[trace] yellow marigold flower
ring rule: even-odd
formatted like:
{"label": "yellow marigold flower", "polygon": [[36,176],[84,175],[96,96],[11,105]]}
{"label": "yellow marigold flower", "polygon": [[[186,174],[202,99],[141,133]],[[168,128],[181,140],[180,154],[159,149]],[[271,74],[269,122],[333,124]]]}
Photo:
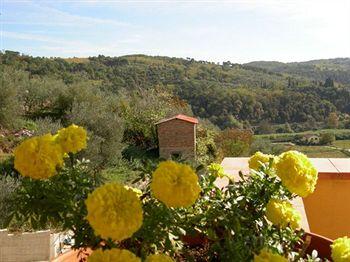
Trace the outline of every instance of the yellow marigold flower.
{"label": "yellow marigold flower", "polygon": [[268,164],[271,158],[274,158],[275,156],[263,153],[258,151],[254,155],[250,157],[249,162],[249,167],[250,169],[259,170],[263,163],[264,164]]}
{"label": "yellow marigold flower", "polygon": [[275,199],[271,199],[268,203],[266,209],[266,215],[267,219],[273,223],[275,225],[279,226],[283,228],[289,226],[294,229],[299,228],[300,226],[301,220],[301,216],[299,212],[293,208],[292,204],[289,202]]}
{"label": "yellow marigold flower", "polygon": [[254,262],[288,262],[288,259],[278,254],[272,252],[265,248],[260,251],[259,255],[254,255]]}
{"label": "yellow marigold flower", "polygon": [[141,259],[131,252],[125,249],[121,249],[113,248],[113,249],[102,251],[104,250],[95,250],[88,258],[88,262],[141,262]]}
{"label": "yellow marigold flower", "polygon": [[56,140],[61,146],[63,151],[66,153],[76,153],[85,148],[86,148],[87,144],[87,134],[86,130],[82,127],[73,124],[66,128],[64,128],[59,130],[57,135]]}
{"label": "yellow marigold flower", "polygon": [[215,163],[211,163],[207,168],[211,175],[216,177],[220,177],[221,178],[225,176],[225,173],[223,167],[219,164]]}
{"label": "yellow marigold flower", "polygon": [[34,179],[43,179],[48,178],[56,174],[56,168],[63,165],[63,154],[60,146],[55,143],[52,134],[47,134],[42,136],[29,138],[16,147],[14,151],[14,167],[24,176],[30,177]]}
{"label": "yellow marigold flower", "polygon": [[295,151],[287,151],[289,152],[282,153],[279,157],[279,159],[276,164],[276,173],[280,178],[283,184],[289,191],[298,195],[302,197],[306,197],[315,190],[316,182],[317,184],[318,173],[316,169],[307,157],[307,156],[299,152]]}
{"label": "yellow marigold flower", "polygon": [[164,254],[155,254],[148,256],[145,261],[146,262],[174,262],[174,260],[170,257]]}
{"label": "yellow marigold flower", "polygon": [[94,190],[85,201],[87,208],[88,214],[86,218],[94,230],[96,235],[100,235],[104,239],[110,238],[114,240],[119,241],[130,237],[141,227],[143,218],[141,202],[136,194],[131,190],[127,189],[122,185],[118,183],[108,183]]}
{"label": "yellow marigold flower", "polygon": [[331,255],[334,262],[349,262],[350,260],[350,238],[346,237],[342,237],[335,240],[331,246],[332,250],[332,251]]}
{"label": "yellow marigold flower", "polygon": [[169,207],[187,207],[191,205],[196,201],[199,196],[201,189],[198,183],[198,178],[196,174],[189,165],[181,164],[169,160],[161,163],[159,165],[152,175],[151,189],[155,197]]}

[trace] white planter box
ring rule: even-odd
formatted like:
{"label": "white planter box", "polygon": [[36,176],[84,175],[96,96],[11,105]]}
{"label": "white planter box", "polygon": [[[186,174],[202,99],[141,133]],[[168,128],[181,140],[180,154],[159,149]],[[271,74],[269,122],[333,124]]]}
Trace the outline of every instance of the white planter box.
{"label": "white planter box", "polygon": [[29,233],[14,234],[10,234],[7,230],[0,230],[0,262],[24,262],[45,261],[49,261],[56,257],[60,251],[60,237],[62,237],[62,234],[52,233],[48,230],[49,231],[40,231]]}

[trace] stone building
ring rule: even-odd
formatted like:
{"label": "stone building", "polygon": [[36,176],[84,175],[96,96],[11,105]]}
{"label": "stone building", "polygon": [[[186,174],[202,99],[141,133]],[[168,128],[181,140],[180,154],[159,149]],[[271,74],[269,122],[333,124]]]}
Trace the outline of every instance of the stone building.
{"label": "stone building", "polygon": [[307,144],[316,145],[320,143],[320,136],[315,134],[308,134],[304,135],[301,139],[301,142],[303,142],[303,144]]}
{"label": "stone building", "polygon": [[159,146],[159,154],[161,158],[167,159],[172,157],[191,158],[195,158],[196,148],[196,125],[198,124],[198,120],[195,118],[180,114],[173,117],[166,119],[164,119],[156,123],[158,136]]}

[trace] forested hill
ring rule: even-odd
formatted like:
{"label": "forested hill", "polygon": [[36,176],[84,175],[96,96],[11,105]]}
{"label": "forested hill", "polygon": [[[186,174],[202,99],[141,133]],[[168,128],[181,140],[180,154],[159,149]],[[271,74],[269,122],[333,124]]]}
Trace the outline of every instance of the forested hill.
{"label": "forested hill", "polygon": [[271,72],[280,73],[285,73],[290,74],[296,76],[301,76],[320,81],[323,81],[327,78],[331,78],[335,81],[345,84],[350,84],[350,58],[337,58],[333,59],[327,59],[315,60],[304,62],[283,63],[279,62],[271,61],[259,61],[251,62],[244,65],[249,66],[265,69]]}
{"label": "forested hill", "polygon": [[16,52],[6,51],[0,54],[2,72],[8,81],[15,85],[19,82],[17,78],[19,71],[26,75],[29,83],[41,79],[47,83],[51,81],[60,81],[68,87],[79,83],[83,83],[104,91],[117,93],[121,90],[160,89],[180,98],[190,104],[195,115],[207,119],[222,128],[261,125],[261,123],[295,123],[316,125],[316,123],[325,122],[331,112],[336,112],[340,117],[350,113],[350,79],[349,59],[336,59],[313,61],[302,63],[284,64],[272,62],[256,62],[244,65],[228,62],[219,65],[211,62],[165,57],[154,57],[142,55],[134,55],[119,57],[112,57],[100,56],[96,57],[63,59],[59,58],[43,58],[21,55]]}

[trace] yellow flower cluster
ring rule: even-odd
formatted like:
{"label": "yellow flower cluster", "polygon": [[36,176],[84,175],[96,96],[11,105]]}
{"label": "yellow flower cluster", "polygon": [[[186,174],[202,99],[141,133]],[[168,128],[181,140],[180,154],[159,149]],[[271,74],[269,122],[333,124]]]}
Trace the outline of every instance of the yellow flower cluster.
{"label": "yellow flower cluster", "polygon": [[141,202],[136,193],[131,189],[127,189],[122,185],[118,183],[108,183],[94,190],[85,201],[87,208],[88,214],[86,218],[89,222],[95,233],[105,239],[110,238],[114,240],[119,241],[130,237],[141,227],[143,218]]}
{"label": "yellow flower cluster", "polygon": [[162,254],[154,254],[149,256],[148,256],[145,261],[146,262],[174,262],[174,260],[170,257],[166,255]]}
{"label": "yellow flower cluster", "polygon": [[301,216],[299,212],[293,208],[292,204],[289,202],[275,199],[271,199],[268,203],[266,209],[266,215],[267,219],[273,223],[275,225],[279,226],[283,228],[289,226],[293,229],[296,229],[300,227],[301,220]]}
{"label": "yellow flower cluster", "polygon": [[41,179],[48,178],[56,174],[56,168],[63,165],[63,155],[61,147],[55,143],[54,138],[51,134],[47,134],[42,136],[30,138],[24,141],[18,146],[14,149],[14,165],[15,169],[21,173],[21,175],[33,178],[34,179]]}
{"label": "yellow flower cluster", "polygon": [[331,246],[332,250],[332,251],[331,255],[334,262],[350,262],[350,238],[346,237],[342,237],[335,240]]}
{"label": "yellow flower cluster", "polygon": [[268,250],[265,248],[260,251],[259,255],[254,255],[254,262],[288,262],[288,259],[278,254],[274,253],[273,252]]}
{"label": "yellow flower cluster", "polygon": [[216,163],[211,163],[207,168],[209,172],[212,176],[219,177],[221,178],[225,176],[225,173],[223,168],[220,164]]}
{"label": "yellow flower cluster", "polygon": [[165,161],[160,164],[154,172],[152,176],[151,189],[155,197],[169,207],[187,207],[191,205],[196,201],[199,196],[201,189],[198,183],[198,178],[196,174],[189,165],[181,164],[171,161]]}
{"label": "yellow flower cluster", "polygon": [[70,127],[61,129],[55,136],[48,134],[41,136],[30,138],[24,141],[14,149],[14,168],[19,171],[21,175],[30,177],[34,179],[43,179],[48,178],[56,174],[56,168],[63,166],[63,158],[65,153],[70,152],[75,153],[86,147],[86,142],[87,138],[85,129],[75,125],[71,125]]}
{"label": "yellow flower cluster", "polygon": [[315,190],[316,182],[317,184],[318,173],[316,169],[307,157],[303,154],[299,152],[295,151],[288,151],[280,155],[278,160],[276,164],[276,172],[277,176],[281,179],[283,185],[290,191],[302,197],[306,197]]}
{"label": "yellow flower cluster", "polygon": [[73,124],[66,128],[64,128],[59,130],[57,135],[56,138],[57,141],[61,146],[64,153],[76,153],[86,148],[87,144],[87,133],[85,129],[79,126]]}
{"label": "yellow flower cluster", "polygon": [[263,163],[264,164],[268,164],[271,158],[273,159],[274,157],[273,155],[265,154],[261,152],[257,152],[252,156],[250,157],[249,162],[249,167],[250,169],[259,170]]}
{"label": "yellow flower cluster", "polygon": [[104,250],[97,250],[92,253],[88,258],[88,262],[141,262],[141,259],[131,252],[125,249],[121,249],[113,248],[113,249],[102,251]]}

